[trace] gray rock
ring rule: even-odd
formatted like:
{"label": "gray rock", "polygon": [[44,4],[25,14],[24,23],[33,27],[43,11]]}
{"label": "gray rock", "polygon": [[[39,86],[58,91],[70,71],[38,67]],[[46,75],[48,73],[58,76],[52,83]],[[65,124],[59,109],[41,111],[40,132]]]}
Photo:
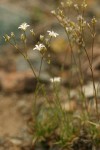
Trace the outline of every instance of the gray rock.
{"label": "gray rock", "polygon": [[[93,84],[94,83],[90,82],[89,83],[83,86],[83,90],[85,97],[89,98],[93,98],[94,96],[94,89]],[[99,82],[95,82],[95,86],[97,94],[97,97],[100,97],[100,83]],[[75,90],[71,90],[71,97],[76,97],[80,99],[79,92]]]}
{"label": "gray rock", "polygon": [[[94,97],[94,92],[93,83],[91,82],[89,83],[83,87],[84,93],[87,98],[92,97]],[[100,86],[99,82],[95,82],[95,86],[98,98],[99,96],[100,98]]]}
{"label": "gray rock", "polygon": [[[21,23],[25,22],[29,23],[30,22],[29,13],[23,9],[18,7],[16,8],[12,5],[7,4],[5,5],[0,5],[0,36],[3,36],[5,33],[10,34],[10,32],[14,32],[17,36],[19,32],[18,27]],[[4,40],[2,40],[2,45],[4,42]]]}

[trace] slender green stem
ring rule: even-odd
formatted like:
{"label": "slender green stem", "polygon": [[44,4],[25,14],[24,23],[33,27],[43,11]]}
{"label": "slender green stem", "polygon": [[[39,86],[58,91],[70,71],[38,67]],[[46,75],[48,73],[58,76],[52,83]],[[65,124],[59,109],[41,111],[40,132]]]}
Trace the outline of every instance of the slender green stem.
{"label": "slender green stem", "polygon": [[84,82],[82,70],[81,61],[80,54],[78,54],[79,63],[80,77],[80,85],[82,97],[84,99],[85,107],[87,111],[89,117],[88,107],[87,102],[83,89],[83,80]]}
{"label": "slender green stem", "polygon": [[94,47],[95,35],[95,26],[93,24],[93,28],[92,39],[92,61],[91,61],[93,64],[93,59],[94,51]]}
{"label": "slender green stem", "polygon": [[93,36],[92,47],[92,61],[91,61],[93,64],[93,60],[94,50],[94,38]]}
{"label": "slender green stem", "polygon": [[[80,65],[79,70],[80,75],[79,73],[78,75],[78,80],[80,84],[81,88],[81,92],[84,97],[84,101],[86,110],[88,115],[89,115],[87,103],[85,97],[83,90],[82,86],[83,88],[83,82],[82,84],[83,81],[82,70]],[[67,32],[65,28],[65,31],[67,35],[70,47],[72,56],[74,60],[76,67],[78,66],[76,59],[74,55],[73,49],[69,36],[68,32]],[[79,59],[80,59],[80,58],[79,57]],[[78,72],[78,71],[77,70],[77,72]]]}
{"label": "slender green stem", "polygon": [[35,92],[35,96],[34,105],[34,111],[35,113],[33,114],[36,114],[36,104],[37,98],[39,91],[41,88],[40,79],[40,75],[42,67],[44,57],[42,56],[40,65],[39,74],[37,80],[37,84]]}
{"label": "slender green stem", "polygon": [[93,84],[94,91],[95,101],[96,107],[96,111],[98,119],[99,122],[99,116],[98,105],[97,94],[95,84],[93,70],[92,65],[88,54],[86,48],[84,47],[85,52],[88,60],[90,69],[91,71]]}
{"label": "slender green stem", "polygon": [[37,80],[37,76],[34,70],[33,66],[28,58],[26,58],[27,61],[32,71],[36,78]]}
{"label": "slender green stem", "polygon": [[65,62],[67,57],[67,53],[66,53],[64,58],[63,63],[61,67],[61,72],[63,72],[65,67]]}
{"label": "slender green stem", "polygon": [[36,104],[38,96],[38,95],[40,88],[40,84],[38,79],[36,87],[34,94],[35,96],[33,106],[34,111],[33,109],[34,114],[34,118],[36,118],[37,107],[36,106],[37,102]]}
{"label": "slender green stem", "polygon": [[26,55],[26,59],[27,58],[27,54],[26,43],[27,38],[26,33],[24,30],[25,39],[24,42],[24,47]]}
{"label": "slender green stem", "polygon": [[59,110],[60,111],[63,117],[64,121],[64,124],[66,128],[68,122],[67,122],[66,118],[67,119],[64,111],[61,104],[59,97],[59,90],[61,89],[58,89],[59,87],[60,86],[55,83],[53,83],[54,93],[55,91],[55,97],[54,102],[58,108],[59,109],[58,112],[59,114]]}
{"label": "slender green stem", "polygon": [[38,78],[39,80],[40,76],[40,75],[42,67],[44,57],[42,55],[40,66]]}
{"label": "slender green stem", "polygon": [[13,37],[14,43],[16,45],[17,45],[15,37]]}

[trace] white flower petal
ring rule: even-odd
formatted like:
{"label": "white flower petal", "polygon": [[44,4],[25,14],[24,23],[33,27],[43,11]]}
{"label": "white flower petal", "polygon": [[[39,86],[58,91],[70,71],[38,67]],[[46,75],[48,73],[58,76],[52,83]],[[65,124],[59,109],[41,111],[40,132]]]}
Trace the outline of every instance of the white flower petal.
{"label": "white flower petal", "polygon": [[48,35],[52,37],[57,37],[59,34],[53,31],[46,31],[50,34]]}
{"label": "white flower petal", "polygon": [[43,47],[44,49],[45,47],[45,45],[41,44],[35,45],[35,48],[32,49],[35,50],[41,51]]}
{"label": "white flower petal", "polygon": [[29,26],[31,26],[26,23],[23,23],[17,28],[22,30],[25,31]]}
{"label": "white flower petal", "polygon": [[53,77],[55,78],[51,78],[50,81],[53,83],[62,81],[61,80],[61,78],[59,77]]}

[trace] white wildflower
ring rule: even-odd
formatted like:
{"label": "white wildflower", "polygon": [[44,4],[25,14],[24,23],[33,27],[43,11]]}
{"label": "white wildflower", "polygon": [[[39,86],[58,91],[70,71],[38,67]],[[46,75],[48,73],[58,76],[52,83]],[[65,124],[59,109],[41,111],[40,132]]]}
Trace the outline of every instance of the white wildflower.
{"label": "white wildflower", "polygon": [[71,6],[73,2],[70,0],[68,0],[66,3],[68,7],[72,7]]}
{"label": "white wildflower", "polygon": [[58,84],[61,80],[61,78],[59,77],[53,77],[55,78],[51,78],[50,81],[53,83],[57,82],[56,83],[58,82]]}
{"label": "white wildflower", "polygon": [[82,21],[83,19],[82,15],[78,15],[77,19],[78,21]]}
{"label": "white wildflower", "polygon": [[53,31],[46,31],[48,32],[50,37],[57,37],[59,34]]}
{"label": "white wildflower", "polygon": [[84,0],[81,6],[82,8],[86,8],[87,6],[87,4],[85,0]]}
{"label": "white wildflower", "polygon": [[35,48],[33,48],[33,50],[37,50],[40,51],[44,49],[45,48],[46,49],[45,45],[41,44],[35,45]]}
{"label": "white wildflower", "polygon": [[18,28],[18,29],[22,29],[20,30],[26,31],[26,29],[31,25],[29,25],[26,23],[22,23]]}
{"label": "white wildflower", "polygon": [[71,27],[66,27],[66,31],[69,32],[70,32],[74,29]]}
{"label": "white wildflower", "polygon": [[54,15],[56,15],[56,14],[55,10],[53,10],[50,12]]}
{"label": "white wildflower", "polygon": [[74,4],[74,7],[77,11],[79,9],[78,4]]}
{"label": "white wildflower", "polygon": [[61,1],[61,6],[64,7],[65,6],[63,1],[62,3]]}

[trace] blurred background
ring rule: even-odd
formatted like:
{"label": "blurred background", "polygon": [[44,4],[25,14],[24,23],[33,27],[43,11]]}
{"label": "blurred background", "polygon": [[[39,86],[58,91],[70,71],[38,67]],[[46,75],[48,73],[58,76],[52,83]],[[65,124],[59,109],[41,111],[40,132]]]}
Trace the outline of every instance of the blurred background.
{"label": "blurred background", "polygon": [[[51,62],[51,67],[44,61],[42,69],[41,78],[41,82],[48,84],[49,77],[59,76],[63,77],[64,87],[67,87],[69,84],[71,76],[70,69],[70,51],[66,47],[68,44],[65,33],[54,16],[51,14],[51,10],[56,9],[61,1],[59,0],[0,0],[0,38],[1,36],[0,43],[0,111],[1,115],[0,120],[0,148],[2,147],[5,150],[4,143],[8,142],[6,136],[10,137],[10,143],[14,144],[12,137],[20,137],[28,142],[27,135],[27,129],[26,122],[29,118],[31,111],[32,102],[33,98],[33,92],[36,86],[36,81],[27,63],[19,53],[15,49],[5,42],[2,37],[5,33],[9,35],[12,32],[14,32],[18,41],[20,47],[23,49],[23,46],[19,39],[20,31],[17,27],[24,22],[28,23],[34,31],[36,35],[36,39],[32,39],[31,35],[27,31],[27,36],[28,40],[27,45],[28,54],[32,63],[35,67],[36,74],[40,66],[40,56],[37,52],[33,52],[32,50],[37,42],[39,38],[40,34],[46,34],[48,30],[53,30],[59,34],[60,36],[52,41],[51,49],[49,49],[51,56],[52,61]],[[98,19],[96,30],[97,36],[95,41],[94,52],[94,62],[93,64],[94,74],[96,82],[100,82],[100,0],[87,0],[88,5],[87,14],[86,13],[88,20],[94,16]],[[83,64],[83,72],[85,75],[85,82],[91,80],[91,73],[89,68],[88,63],[85,57],[82,58]],[[87,41],[89,55],[91,56],[91,38],[87,35]],[[65,70],[61,72],[62,62],[63,64],[66,53],[67,53],[65,64]],[[77,85],[77,81],[75,80],[72,85],[73,89]],[[91,93],[87,96],[91,97]],[[90,91],[91,86],[88,86]],[[1,139],[3,139],[3,142],[1,142]],[[93,97],[93,91],[92,94]],[[18,120],[18,122],[15,121]],[[16,146],[16,141],[15,143]]]}

